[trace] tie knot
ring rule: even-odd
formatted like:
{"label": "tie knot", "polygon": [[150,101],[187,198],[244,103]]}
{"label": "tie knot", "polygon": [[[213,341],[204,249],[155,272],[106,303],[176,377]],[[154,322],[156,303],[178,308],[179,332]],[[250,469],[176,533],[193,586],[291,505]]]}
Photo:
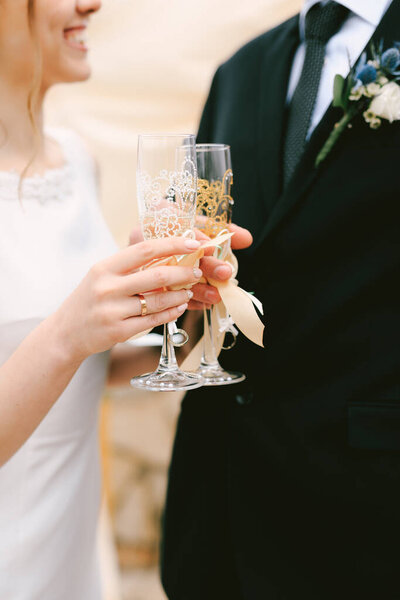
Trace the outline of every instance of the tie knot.
{"label": "tie knot", "polygon": [[305,37],[306,41],[313,39],[319,41],[325,45],[333,35],[337,32],[349,13],[348,9],[340,4],[332,0],[324,5],[320,3],[313,6],[308,12],[306,16],[305,29]]}

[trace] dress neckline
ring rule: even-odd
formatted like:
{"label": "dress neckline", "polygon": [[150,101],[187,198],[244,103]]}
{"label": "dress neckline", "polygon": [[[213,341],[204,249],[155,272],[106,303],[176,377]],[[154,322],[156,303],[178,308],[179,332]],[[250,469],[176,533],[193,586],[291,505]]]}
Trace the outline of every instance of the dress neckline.
{"label": "dress neckline", "polygon": [[[45,137],[49,138],[58,145],[62,155],[63,161],[61,165],[54,167],[50,167],[46,169],[41,173],[35,173],[24,177],[24,181],[27,181],[41,179],[45,179],[52,176],[53,173],[61,172],[68,168],[70,161],[69,154],[66,149],[65,144],[53,129],[46,129],[44,132]],[[16,169],[0,169],[0,176],[9,176],[13,177],[16,176],[20,177],[21,173]]]}
{"label": "dress neckline", "polygon": [[[42,204],[49,200],[62,199],[71,194],[72,190],[72,177],[73,173],[72,168],[71,157],[64,139],[54,131],[45,130],[46,135],[55,141],[59,146],[62,152],[64,162],[60,166],[48,168],[42,173],[37,173],[24,177],[21,187],[21,200],[36,200]],[[14,168],[9,170],[0,170],[0,200],[15,200],[19,198],[20,172]]]}

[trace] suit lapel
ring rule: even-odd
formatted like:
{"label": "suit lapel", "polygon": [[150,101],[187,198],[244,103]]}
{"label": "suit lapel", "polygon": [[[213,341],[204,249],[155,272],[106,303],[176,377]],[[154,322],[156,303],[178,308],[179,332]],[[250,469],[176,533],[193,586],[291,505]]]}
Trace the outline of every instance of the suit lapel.
{"label": "suit lapel", "polygon": [[259,159],[259,169],[263,190],[265,203],[270,211],[276,203],[281,192],[281,145],[283,136],[284,121],[286,106],[287,85],[295,51],[299,43],[299,20],[298,15],[288,21],[287,26],[279,32],[279,36],[263,58],[260,75],[260,105],[258,137]]}
{"label": "suit lapel", "polygon": [[[314,131],[307,145],[304,153],[287,188],[276,203],[257,243],[257,248],[270,235],[293,208],[303,197],[307,189],[318,175],[319,170],[314,167],[316,156],[332,130],[335,124],[341,117],[342,111],[330,105],[321,121]],[[363,51],[368,51],[372,40],[384,40],[384,47],[391,45],[395,41],[400,40],[400,0],[393,1],[370,40]]]}

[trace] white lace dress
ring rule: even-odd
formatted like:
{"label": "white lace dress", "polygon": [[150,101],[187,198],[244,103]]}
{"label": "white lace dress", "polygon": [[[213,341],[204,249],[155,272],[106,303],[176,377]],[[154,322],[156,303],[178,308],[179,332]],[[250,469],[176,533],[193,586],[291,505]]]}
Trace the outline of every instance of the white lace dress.
{"label": "white lace dress", "polygon": [[[0,600],[97,600],[101,598],[96,556],[96,530],[100,498],[100,480],[97,433],[98,406],[105,379],[109,353],[102,353],[91,357],[82,364],[65,391],[27,442],[0,470]],[[79,138],[71,132],[59,130],[50,132],[62,147],[66,161],[64,166],[24,180],[22,202],[18,198],[18,175],[0,171],[0,365],[4,363],[18,345],[39,322],[53,312],[76,286],[94,263],[116,251],[116,246],[104,221],[98,204],[95,166]]]}

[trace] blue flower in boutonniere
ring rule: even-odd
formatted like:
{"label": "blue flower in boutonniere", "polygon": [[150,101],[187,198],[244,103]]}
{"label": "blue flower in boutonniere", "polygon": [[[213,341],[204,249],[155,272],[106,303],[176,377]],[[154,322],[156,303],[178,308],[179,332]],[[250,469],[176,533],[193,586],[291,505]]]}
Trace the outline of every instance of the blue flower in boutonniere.
{"label": "blue flower in boutonniere", "polygon": [[350,69],[349,76],[345,79],[340,75],[335,75],[333,106],[341,108],[344,114],[342,118],[338,121],[316,159],[315,166],[320,165],[329,153],[340,136],[346,128],[351,127],[351,122],[357,115],[362,113],[365,121],[373,129],[379,128],[383,119],[393,122],[400,119],[400,50],[400,42],[396,42],[393,47],[383,52],[383,42],[381,41],[378,50],[372,44],[371,49],[372,59],[367,61],[366,53],[363,54],[357,64]]}

